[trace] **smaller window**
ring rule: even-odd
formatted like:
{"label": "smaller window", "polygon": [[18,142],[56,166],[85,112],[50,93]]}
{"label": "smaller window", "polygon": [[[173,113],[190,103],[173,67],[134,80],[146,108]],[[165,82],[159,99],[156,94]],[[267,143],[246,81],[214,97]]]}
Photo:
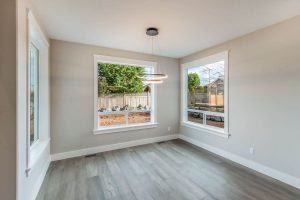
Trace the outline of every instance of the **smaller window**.
{"label": "smaller window", "polygon": [[29,64],[29,79],[28,77],[29,83],[29,109],[30,119],[29,121],[30,145],[34,144],[39,138],[39,86],[39,50],[32,44],[30,44],[30,48],[29,53],[30,53]]}
{"label": "smaller window", "polygon": [[218,133],[223,133],[228,135],[228,104],[227,100],[228,88],[228,51],[223,53],[217,54],[209,57],[194,61],[190,63],[183,64],[182,73],[182,95],[182,121],[183,125],[187,125],[204,129],[210,130],[210,132],[214,131]]}

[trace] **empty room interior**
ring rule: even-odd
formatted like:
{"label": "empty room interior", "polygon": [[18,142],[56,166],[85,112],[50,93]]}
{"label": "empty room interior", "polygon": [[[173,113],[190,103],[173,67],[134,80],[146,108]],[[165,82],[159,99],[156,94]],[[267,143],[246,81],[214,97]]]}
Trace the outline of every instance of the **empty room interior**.
{"label": "empty room interior", "polygon": [[0,200],[300,200],[300,22],[300,0],[86,0],[0,0],[0,43],[1,48],[0,61]]}

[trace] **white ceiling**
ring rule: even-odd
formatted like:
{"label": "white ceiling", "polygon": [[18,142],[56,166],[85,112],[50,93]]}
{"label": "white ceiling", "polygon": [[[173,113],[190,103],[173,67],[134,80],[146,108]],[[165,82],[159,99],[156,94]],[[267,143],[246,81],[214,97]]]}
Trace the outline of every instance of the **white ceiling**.
{"label": "white ceiling", "polygon": [[215,45],[292,17],[300,14],[300,0],[32,0],[38,15],[46,30],[51,38],[126,50],[147,53],[151,53],[151,41],[145,34],[145,29],[150,26],[154,26],[160,29],[160,33],[155,46],[154,54],[178,58]]}

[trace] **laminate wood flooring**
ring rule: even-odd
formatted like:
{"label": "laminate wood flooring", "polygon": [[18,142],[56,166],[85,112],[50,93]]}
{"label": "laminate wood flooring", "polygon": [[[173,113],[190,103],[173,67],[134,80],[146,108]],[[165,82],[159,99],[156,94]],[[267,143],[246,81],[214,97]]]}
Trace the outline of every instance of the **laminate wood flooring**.
{"label": "laminate wood flooring", "polygon": [[37,198],[37,200],[300,200],[300,191],[292,187],[243,167],[199,148],[179,140],[175,140],[162,143],[157,143],[101,153],[97,154],[92,157],[81,157],[52,162],[50,166]]}

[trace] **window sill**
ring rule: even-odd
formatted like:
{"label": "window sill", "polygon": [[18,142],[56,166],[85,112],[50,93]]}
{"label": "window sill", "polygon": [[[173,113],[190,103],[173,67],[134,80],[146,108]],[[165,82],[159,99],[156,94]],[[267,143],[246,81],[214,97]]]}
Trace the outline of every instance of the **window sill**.
{"label": "window sill", "polygon": [[187,127],[192,128],[199,131],[203,131],[202,132],[211,134],[225,138],[229,139],[230,134],[223,130],[220,130],[216,128],[205,127],[197,124],[196,123],[188,122],[182,122],[181,125]]}
{"label": "window sill", "polygon": [[158,123],[150,123],[148,124],[139,124],[124,126],[118,126],[102,128],[97,129],[93,130],[93,134],[95,135],[111,133],[122,132],[137,130],[144,129],[152,128],[156,128],[158,125]]}
{"label": "window sill", "polygon": [[36,165],[41,157],[41,156],[49,144],[50,140],[51,139],[47,139],[45,140],[39,141],[30,148],[29,166],[29,169],[26,170],[28,175],[35,169]]}

